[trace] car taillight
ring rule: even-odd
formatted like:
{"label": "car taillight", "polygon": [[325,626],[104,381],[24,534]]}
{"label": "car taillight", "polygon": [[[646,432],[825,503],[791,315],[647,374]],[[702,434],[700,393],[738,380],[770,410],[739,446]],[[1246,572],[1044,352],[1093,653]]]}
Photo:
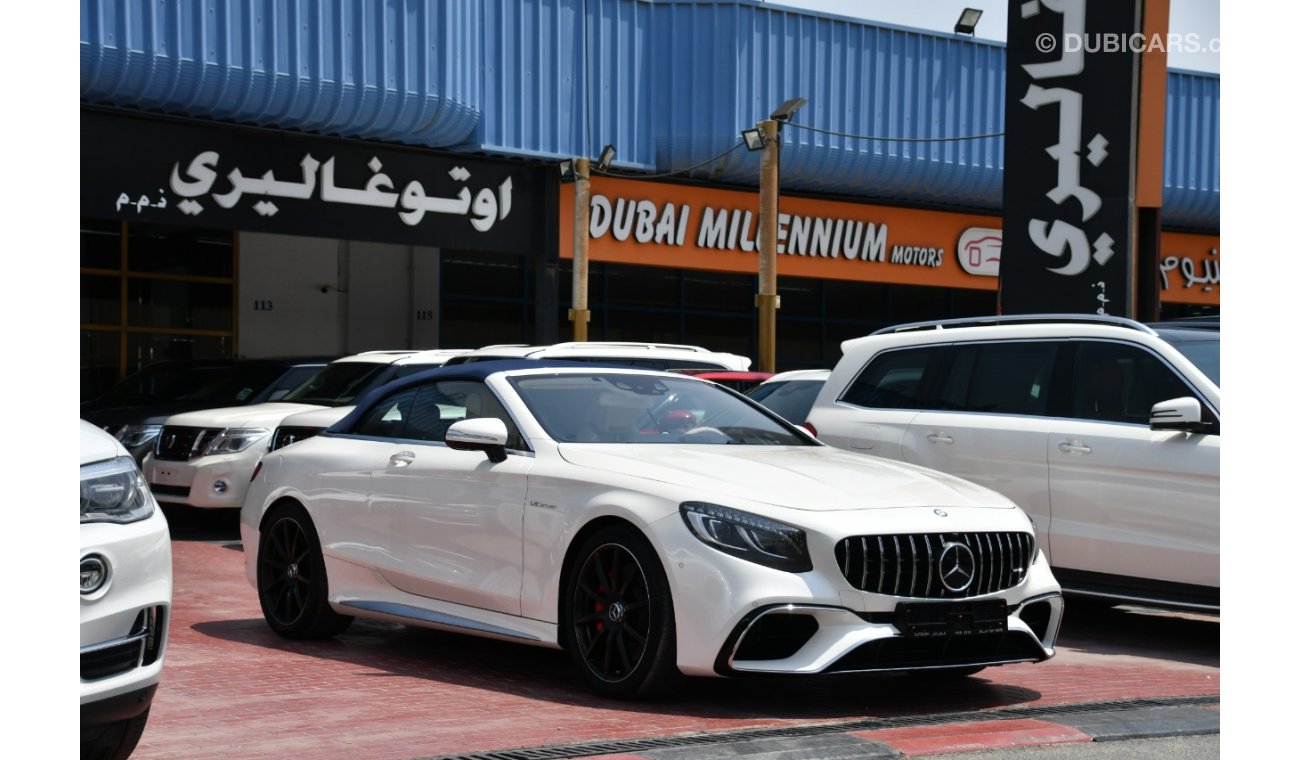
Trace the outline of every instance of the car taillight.
{"label": "car taillight", "polygon": [[807,430],[815,437],[817,437],[818,433],[815,427],[811,423],[807,422],[804,422],[800,425]]}

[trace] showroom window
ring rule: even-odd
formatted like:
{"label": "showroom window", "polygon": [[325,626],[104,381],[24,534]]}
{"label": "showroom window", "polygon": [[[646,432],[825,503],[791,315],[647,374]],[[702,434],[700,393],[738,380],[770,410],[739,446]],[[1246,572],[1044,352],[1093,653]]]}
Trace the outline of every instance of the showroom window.
{"label": "showroom window", "polygon": [[81,400],[95,397],[122,378],[149,363],[165,359],[216,358],[235,356],[235,249],[233,232],[103,220],[81,219],[80,313],[81,335]]}

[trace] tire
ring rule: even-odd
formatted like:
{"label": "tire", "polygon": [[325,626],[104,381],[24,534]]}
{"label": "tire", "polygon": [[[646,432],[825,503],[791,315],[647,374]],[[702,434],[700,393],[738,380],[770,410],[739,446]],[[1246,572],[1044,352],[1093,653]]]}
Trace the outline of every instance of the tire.
{"label": "tire", "polygon": [[593,689],[603,696],[624,699],[656,697],[668,692],[681,676],[676,666],[675,618],[669,585],[656,553],[645,538],[627,526],[606,527],[589,537],[575,554],[567,577],[563,623],[570,654]]}
{"label": "tire", "polygon": [[142,736],[150,710],[145,709],[142,713],[132,718],[97,727],[89,732],[83,728],[81,740],[81,760],[124,760],[132,754]]}
{"label": "tire", "polygon": [[307,511],[299,504],[294,503],[274,508],[264,521],[260,532],[257,571],[257,585],[260,604],[267,623],[280,636],[291,639],[312,639],[327,638],[343,631],[351,624],[353,617],[336,613],[329,605],[326,571],[318,537]]}

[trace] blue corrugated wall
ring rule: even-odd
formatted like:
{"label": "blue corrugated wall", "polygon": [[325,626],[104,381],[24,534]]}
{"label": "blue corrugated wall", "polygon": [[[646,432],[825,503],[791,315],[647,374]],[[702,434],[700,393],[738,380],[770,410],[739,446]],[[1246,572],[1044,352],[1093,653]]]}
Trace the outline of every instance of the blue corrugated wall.
{"label": "blue corrugated wall", "polygon": [[[786,189],[995,209],[1001,204],[1002,138],[923,143],[868,140],[825,133],[886,137],[942,137],[1000,132],[1003,126],[1005,49],[999,44],[736,0],[81,0],[81,94],[84,101],[321,133],[520,157],[595,156],[606,143],[617,146],[616,169],[661,173],[694,167],[736,145],[739,134],[789,97],[806,97],[808,104],[785,130],[781,182]],[[1164,214],[1168,225],[1217,230],[1219,201],[1219,77],[1171,71],[1168,85]],[[742,149],[688,172],[688,177],[757,185],[758,158]]]}

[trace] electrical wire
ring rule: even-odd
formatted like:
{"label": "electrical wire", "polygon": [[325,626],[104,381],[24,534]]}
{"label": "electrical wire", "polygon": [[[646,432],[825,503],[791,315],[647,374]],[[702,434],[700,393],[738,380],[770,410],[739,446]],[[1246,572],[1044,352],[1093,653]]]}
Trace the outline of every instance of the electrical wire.
{"label": "electrical wire", "polygon": [[656,174],[640,174],[633,172],[614,172],[607,170],[600,170],[592,166],[590,172],[604,176],[620,178],[649,179],[667,177],[685,173],[722,159],[744,145],[743,139],[723,152],[691,166],[677,170]]}
{"label": "electrical wire", "polygon": [[796,128],[833,136],[867,140],[898,142],[942,142],[993,138],[1005,136],[1005,132],[998,132],[964,136],[942,137],[887,137],[855,134],[832,131],[786,121],[784,126]]}

